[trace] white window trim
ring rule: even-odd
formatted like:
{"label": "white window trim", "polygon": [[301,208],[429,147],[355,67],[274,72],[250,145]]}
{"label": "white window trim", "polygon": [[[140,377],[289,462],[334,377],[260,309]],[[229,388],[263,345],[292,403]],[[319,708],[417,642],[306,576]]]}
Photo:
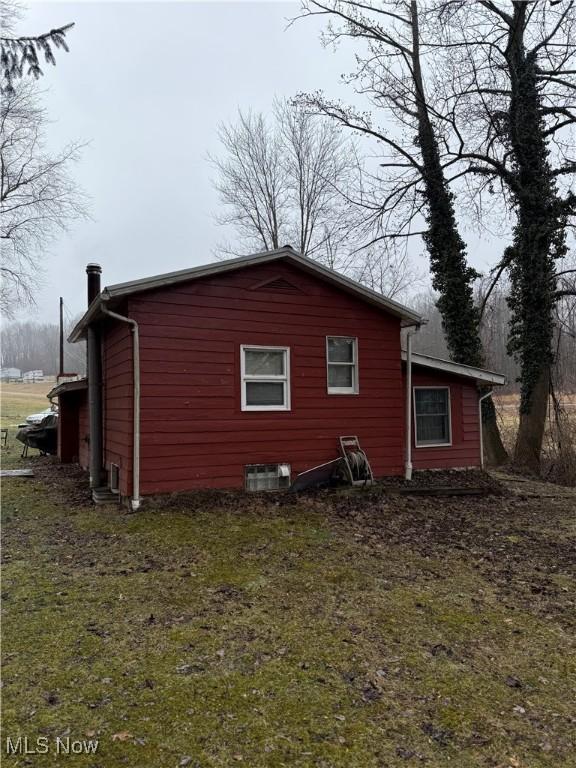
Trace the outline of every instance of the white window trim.
{"label": "white window trim", "polygon": [[[451,390],[450,386],[415,386],[413,389],[413,406],[414,428],[414,443],[416,448],[444,448],[452,446],[452,426],[451,403]],[[417,421],[416,400],[416,390],[429,390],[431,389],[436,390],[442,389],[448,391],[448,424],[449,440],[446,442],[435,443],[419,442],[417,436]]]}
{"label": "white window trim", "polygon": [[[291,411],[290,374],[290,348],[283,346],[259,345],[240,345],[240,351],[241,373],[241,407],[242,411]],[[252,351],[250,350],[265,351],[281,351],[285,353],[285,375],[273,375],[263,376],[246,374],[245,369],[245,351]],[[246,383],[251,381],[270,382],[282,382],[284,385],[284,404],[280,405],[248,405],[246,395]]]}
{"label": "white window trim", "polygon": [[[328,335],[326,338],[326,371],[327,393],[330,395],[334,394],[339,395],[359,395],[359,366],[358,339],[357,337],[338,335]],[[329,365],[341,365],[350,367],[352,364],[343,362],[341,363],[329,361],[329,339],[343,339],[354,342],[353,347],[353,376],[354,380],[353,387],[330,387],[329,382]]]}

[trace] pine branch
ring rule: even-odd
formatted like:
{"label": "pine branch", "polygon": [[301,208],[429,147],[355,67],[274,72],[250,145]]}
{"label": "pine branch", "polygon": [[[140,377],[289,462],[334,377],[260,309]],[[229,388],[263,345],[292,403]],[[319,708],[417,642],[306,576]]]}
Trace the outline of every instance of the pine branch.
{"label": "pine branch", "polygon": [[47,64],[56,65],[54,49],[62,49],[66,52],[70,51],[66,42],[66,35],[73,27],[75,23],[70,23],[59,28],[53,29],[42,35],[34,37],[24,36],[14,38],[10,37],[0,37],[0,93],[4,95],[14,93],[14,83],[24,77],[32,77],[37,80],[44,74],[40,66],[41,56]]}

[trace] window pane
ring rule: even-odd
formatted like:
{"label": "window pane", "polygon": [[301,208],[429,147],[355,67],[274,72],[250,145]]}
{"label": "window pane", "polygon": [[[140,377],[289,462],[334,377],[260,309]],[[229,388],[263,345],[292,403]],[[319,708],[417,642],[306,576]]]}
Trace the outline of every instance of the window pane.
{"label": "window pane", "polygon": [[328,365],[328,384],[329,388],[353,388],[354,383],[353,378],[353,365]]}
{"label": "window pane", "polygon": [[337,338],[328,338],[328,362],[354,362],[354,348],[355,340],[351,339]]}
{"label": "window pane", "polygon": [[268,382],[246,381],[246,405],[275,405],[280,406],[285,405],[284,396],[284,384],[281,382]]}
{"label": "window pane", "polygon": [[273,375],[284,375],[285,371],[285,352],[282,350],[245,350],[245,373],[248,375],[258,375],[262,376]]}
{"label": "window pane", "polygon": [[416,412],[418,415],[422,414],[439,415],[448,413],[448,391],[445,389],[417,389],[415,392]]}
{"label": "window pane", "polygon": [[449,437],[448,416],[424,415],[419,415],[417,418],[417,440],[419,444],[428,443],[449,443]]}

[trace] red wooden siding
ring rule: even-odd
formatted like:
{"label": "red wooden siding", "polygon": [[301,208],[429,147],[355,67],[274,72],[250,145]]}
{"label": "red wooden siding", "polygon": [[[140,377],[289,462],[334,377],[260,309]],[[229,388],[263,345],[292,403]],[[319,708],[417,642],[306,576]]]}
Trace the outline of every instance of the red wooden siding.
{"label": "red wooden siding", "polygon": [[[338,435],[357,434],[371,461],[376,477],[404,473],[405,380],[400,360],[400,320],[290,265],[278,263],[251,267],[135,296],[121,310],[139,323],[141,364],[141,493],[150,494],[209,487],[243,488],[245,464],[289,462],[293,478],[301,471],[338,456]],[[110,321],[103,326],[104,420],[104,460],[107,471],[112,461],[120,466],[120,494],[131,495],[133,373],[131,332],[127,324]],[[413,367],[414,386],[450,386],[452,446],[418,448],[413,444],[414,469],[480,466],[477,387],[463,378]],[[291,411],[262,412],[241,410],[240,346],[253,345],[290,347]],[[352,336],[358,339],[359,395],[327,395],[326,336]],[[86,405],[79,414],[80,461],[88,466],[88,444],[82,440],[88,430]]]}
{"label": "red wooden siding", "polygon": [[[141,491],[148,494],[206,487],[243,487],[245,464],[290,462],[293,475],[338,456],[338,435],[356,434],[367,451],[377,476],[400,474],[403,467],[403,393],[400,354],[400,320],[382,312],[286,263],[247,268],[131,298],[128,309],[140,328],[142,392],[141,407]],[[122,463],[122,493],[129,492],[124,480],[129,477],[127,463],[131,447],[131,355],[128,329],[119,325],[105,339],[106,403],[106,459],[116,456]],[[241,411],[240,344],[290,347],[291,411],[247,412]],[[358,336],[359,395],[328,395],[326,376],[326,335]]]}
{"label": "red wooden siding", "polygon": [[70,463],[79,462],[80,430],[79,417],[81,404],[86,400],[86,393],[83,391],[74,391],[72,392],[62,393],[58,398],[58,411],[59,411],[57,439],[57,453],[59,460],[63,463]]}
{"label": "red wooden siding", "polygon": [[105,324],[102,341],[103,375],[103,426],[104,466],[108,473],[110,463],[116,463],[120,469],[119,475],[120,479],[119,486],[121,495],[126,496],[131,494],[133,427],[133,382],[132,359],[132,337],[128,324],[119,322]]}
{"label": "red wooden siding", "polygon": [[413,386],[446,386],[450,387],[452,444],[439,447],[415,447],[415,427],[413,418],[412,449],[412,461],[414,469],[435,469],[476,467],[480,466],[480,444],[479,421],[478,392],[475,383],[440,371],[435,372],[413,366]]}

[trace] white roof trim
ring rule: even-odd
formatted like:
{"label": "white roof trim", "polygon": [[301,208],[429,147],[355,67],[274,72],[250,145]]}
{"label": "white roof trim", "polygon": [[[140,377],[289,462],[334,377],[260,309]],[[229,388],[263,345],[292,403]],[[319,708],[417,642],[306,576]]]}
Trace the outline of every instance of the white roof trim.
{"label": "white roof trim", "polygon": [[[412,363],[424,367],[474,379],[479,382],[487,383],[500,386],[506,384],[506,377],[502,374],[491,371],[446,360],[416,353],[412,353]],[[402,354],[402,360],[406,362],[407,354],[403,349]]]}
{"label": "white roof trim", "polygon": [[249,266],[267,263],[282,259],[287,259],[309,272],[317,275],[323,279],[362,299],[399,317],[409,325],[419,325],[423,319],[417,312],[330,269],[309,258],[298,253],[288,246],[276,250],[264,252],[187,269],[105,287],[72,331],[69,338],[72,342],[80,339],[87,324],[98,317],[102,302],[118,300],[136,293],[165,287],[208,276],[224,273]]}

